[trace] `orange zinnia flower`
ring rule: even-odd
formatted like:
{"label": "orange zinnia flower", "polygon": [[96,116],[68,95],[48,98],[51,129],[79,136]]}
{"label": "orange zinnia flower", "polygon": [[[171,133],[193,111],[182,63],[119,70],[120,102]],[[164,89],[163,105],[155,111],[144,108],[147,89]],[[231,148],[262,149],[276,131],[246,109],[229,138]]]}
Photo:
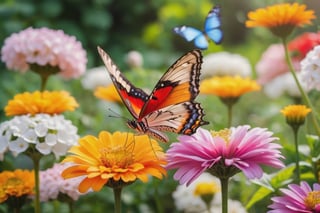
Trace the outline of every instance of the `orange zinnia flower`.
{"label": "orange zinnia flower", "polygon": [[295,3],[291,4],[287,3],[281,3],[283,4],[278,4],[266,7],[267,8],[260,8],[253,12],[252,11],[248,13],[249,20],[246,21],[246,26],[249,27],[259,27],[257,26],[269,28],[274,34],[283,38],[287,37],[292,31],[295,27],[299,27],[307,24],[311,24],[311,20],[316,18],[313,10],[306,10],[306,6],[302,4]]}
{"label": "orange zinnia flower", "polygon": [[121,97],[119,95],[114,85],[112,84],[106,87],[102,87],[102,86],[96,88],[94,94],[97,98],[104,100],[110,101],[111,102],[122,103]]}
{"label": "orange zinnia flower", "polygon": [[200,85],[200,93],[205,94],[210,94],[219,96],[221,98],[237,98],[244,94],[249,92],[254,91],[260,90],[260,86],[253,80],[248,78],[244,78],[239,76],[225,76],[221,77],[214,77],[207,79],[203,80]]}
{"label": "orange zinnia flower", "polygon": [[43,113],[48,114],[59,114],[65,111],[73,111],[79,105],[76,101],[68,92],[64,91],[52,91],[54,92],[46,91],[41,92],[37,91],[32,93],[27,92],[20,94],[15,95],[14,99],[9,101],[6,107],[5,106],[5,111],[7,116],[14,116],[16,115],[33,114],[31,115]]}
{"label": "orange zinnia flower", "polygon": [[98,138],[90,135],[84,137],[79,140],[79,145],[71,148],[70,151],[73,155],[67,156],[63,162],[71,162],[74,164],[63,171],[62,176],[65,178],[71,178],[81,176],[85,176],[85,177],[78,187],[79,191],[83,193],[87,191],[91,188],[95,191],[99,191],[105,184],[111,187],[119,187],[119,185],[129,184],[139,179],[145,183],[148,179],[148,175],[154,176],[160,179],[167,173],[163,166],[166,163],[162,149],[155,140],[151,139],[147,135],[136,136],[131,133],[126,133],[116,132],[112,134],[105,131],[101,131]]}
{"label": "orange zinnia flower", "polygon": [[4,171],[0,173],[0,203],[5,202],[9,197],[13,197],[18,198],[27,195],[33,195],[34,191],[35,184],[34,171],[22,170],[18,169],[14,171]]}

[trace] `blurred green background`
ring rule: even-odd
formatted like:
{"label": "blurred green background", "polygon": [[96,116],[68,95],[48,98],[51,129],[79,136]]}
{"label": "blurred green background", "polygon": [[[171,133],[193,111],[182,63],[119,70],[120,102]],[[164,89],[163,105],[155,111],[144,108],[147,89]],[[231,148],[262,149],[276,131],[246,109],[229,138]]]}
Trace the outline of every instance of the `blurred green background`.
{"label": "blurred green background", "polygon": [[[256,8],[284,1],[224,0],[217,1],[203,0],[134,0],[128,1],[102,0],[2,0],[0,4],[0,44],[2,48],[5,38],[30,26],[35,28],[43,26],[54,29],[62,29],[66,34],[75,36],[82,44],[87,53],[88,60],[87,69],[102,66],[102,62],[96,50],[96,46],[100,46],[109,53],[114,61],[131,81],[139,87],[152,89],[163,72],[178,58],[183,54],[194,47],[192,42],[188,43],[172,31],[175,26],[187,25],[203,29],[204,19],[214,3],[220,4],[222,9],[222,28],[224,32],[224,39],[222,44],[218,46],[212,43],[209,49],[203,52],[204,55],[215,52],[224,51],[240,54],[249,59],[253,69],[252,78],[256,77],[254,67],[262,52],[271,44],[280,42],[265,29],[246,29],[244,23],[247,17],[247,12]],[[94,97],[92,91],[86,90],[82,87],[80,79],[66,81],[57,76],[52,76],[49,81],[47,88],[51,90],[68,90],[81,105],[75,112],[65,114],[79,129],[79,134],[83,136],[89,134],[97,135],[100,130],[116,131],[115,130],[129,131],[122,119],[115,118],[111,121],[107,116],[110,112],[106,104]],[[294,101],[289,97],[285,97],[275,100],[270,100],[261,91],[244,95],[234,109],[234,125],[247,124],[272,129],[280,139],[282,144],[290,144],[285,147],[286,162],[292,162],[293,156],[293,144],[287,141],[292,140],[291,136],[285,136],[285,132],[290,132],[278,110]],[[161,181],[152,179],[149,183],[145,184],[139,182],[128,187],[124,191],[126,198],[124,202],[124,212],[141,212],[141,206],[146,205],[154,212],[176,212],[171,194],[175,189],[177,182],[173,181],[171,171],[166,179]],[[40,89],[39,77],[31,72],[23,74],[6,69],[5,64],[0,62],[0,122],[7,120],[3,110],[8,100],[18,93]],[[105,189],[98,193],[92,193],[81,198],[77,203],[76,212],[113,212],[113,197],[110,189]],[[226,107],[215,97],[207,97],[200,95],[197,100],[201,102],[206,112],[206,119],[211,123],[205,128],[218,129],[226,127]],[[248,187],[245,178],[240,175],[231,188],[231,197],[239,200],[245,205],[258,187],[252,184]],[[131,50],[138,50],[144,58],[144,73],[137,75],[125,62],[125,55]],[[67,212],[66,206],[52,202],[44,205],[45,212]],[[263,212],[271,201],[266,199],[254,205],[248,212]],[[309,8],[316,10],[316,14],[319,18],[319,1],[298,1],[307,4]],[[3,169],[18,164],[27,167],[22,159],[11,159],[13,164],[1,164]],[[294,36],[303,31],[316,31],[319,23],[316,19],[315,25],[295,31]],[[128,113],[123,109],[125,117],[129,117]],[[162,144],[165,149],[170,145]],[[176,135],[171,134],[175,141]],[[44,167],[48,166],[45,162]]]}

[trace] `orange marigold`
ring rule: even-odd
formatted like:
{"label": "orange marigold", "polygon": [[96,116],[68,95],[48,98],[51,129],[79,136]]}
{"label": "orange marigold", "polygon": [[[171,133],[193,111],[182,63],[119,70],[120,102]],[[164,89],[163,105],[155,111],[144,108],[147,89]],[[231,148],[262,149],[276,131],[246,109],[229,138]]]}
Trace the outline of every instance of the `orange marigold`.
{"label": "orange marigold", "polygon": [[283,3],[274,5],[265,8],[261,8],[254,11],[249,12],[248,15],[249,20],[246,21],[246,27],[264,27],[268,28],[276,35],[281,37],[285,37],[289,35],[295,27],[299,27],[307,24],[311,24],[311,20],[316,18],[313,10],[306,10],[306,5],[297,3],[290,4],[288,3]]}
{"label": "orange marigold", "polygon": [[27,92],[20,94],[15,95],[14,99],[10,100],[5,108],[6,116],[11,116],[29,114],[33,114],[31,115],[43,113],[48,114],[59,114],[65,111],[73,111],[79,105],[76,101],[68,92],[64,91],[47,91],[39,92],[41,91],[36,91],[32,93]]}
{"label": "orange marigold", "polygon": [[101,131],[98,138],[90,135],[84,137],[79,140],[79,145],[71,148],[69,152],[73,154],[66,157],[63,162],[72,162],[73,165],[65,169],[61,175],[65,178],[71,178],[81,176],[85,176],[78,188],[81,193],[88,191],[91,187],[94,191],[98,191],[105,185],[112,187],[116,187],[122,184],[129,184],[139,179],[145,183],[148,179],[148,175],[154,176],[160,179],[167,173],[163,166],[165,165],[164,154],[161,148],[156,141],[145,135],[137,136],[131,133],[126,133],[116,132],[112,134],[105,131]]}
{"label": "orange marigold", "polygon": [[12,196],[17,198],[26,195],[32,195],[34,192],[35,183],[34,180],[35,180],[34,175],[34,171],[22,170],[18,169],[14,171],[4,171],[0,173],[0,203],[5,202],[8,198]]}

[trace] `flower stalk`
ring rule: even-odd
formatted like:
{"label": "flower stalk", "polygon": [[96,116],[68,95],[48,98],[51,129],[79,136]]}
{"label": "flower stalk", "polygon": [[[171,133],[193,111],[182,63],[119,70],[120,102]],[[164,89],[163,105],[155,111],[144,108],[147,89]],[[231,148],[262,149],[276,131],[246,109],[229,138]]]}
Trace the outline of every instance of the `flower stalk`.
{"label": "flower stalk", "polygon": [[31,156],[31,157],[33,161],[34,167],[35,185],[35,191],[34,208],[34,212],[37,213],[41,213],[40,202],[40,181],[39,177],[40,167],[40,163],[41,155],[37,153]]}
{"label": "flower stalk", "polygon": [[115,206],[114,211],[116,213],[121,213],[121,195],[122,187],[116,187],[114,188],[113,189],[114,197],[115,201],[114,208]]}
{"label": "flower stalk", "polygon": [[229,178],[227,177],[223,177],[221,178],[220,179],[221,190],[222,202],[222,213],[228,213],[228,182]]}

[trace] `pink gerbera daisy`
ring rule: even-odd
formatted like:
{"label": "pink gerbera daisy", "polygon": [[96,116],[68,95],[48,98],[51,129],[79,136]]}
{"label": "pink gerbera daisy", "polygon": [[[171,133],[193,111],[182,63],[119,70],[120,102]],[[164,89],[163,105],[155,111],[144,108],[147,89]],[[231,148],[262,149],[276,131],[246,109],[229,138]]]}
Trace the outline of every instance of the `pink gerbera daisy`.
{"label": "pink gerbera daisy", "polygon": [[280,152],[281,145],[272,142],[278,138],[272,137],[273,133],[261,128],[252,128],[251,130],[249,125],[234,127],[217,132],[207,130],[199,128],[196,133],[190,136],[184,135],[178,138],[181,143],[173,143],[167,153],[168,169],[177,169],[174,178],[182,184],[186,183],[188,185],[206,170],[212,174],[220,178],[229,178],[242,170],[249,179],[256,178],[260,178],[263,173],[261,165],[267,165],[281,169],[285,165],[279,160],[283,157]]}
{"label": "pink gerbera daisy", "polygon": [[320,213],[320,185],[316,183],[313,185],[313,189],[309,186],[307,182],[304,181],[299,184],[301,185],[293,184],[288,185],[288,189],[280,189],[284,196],[274,197],[272,199],[273,203],[268,207],[274,210],[267,211],[269,213]]}

